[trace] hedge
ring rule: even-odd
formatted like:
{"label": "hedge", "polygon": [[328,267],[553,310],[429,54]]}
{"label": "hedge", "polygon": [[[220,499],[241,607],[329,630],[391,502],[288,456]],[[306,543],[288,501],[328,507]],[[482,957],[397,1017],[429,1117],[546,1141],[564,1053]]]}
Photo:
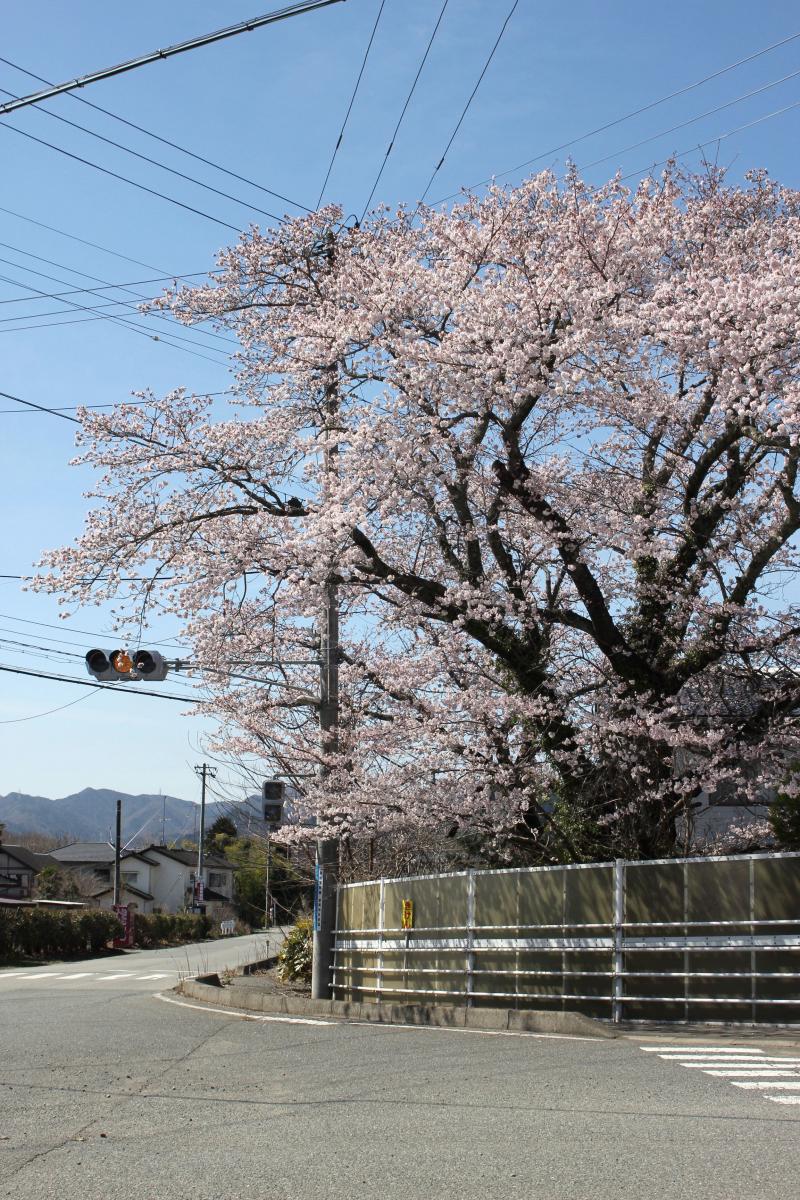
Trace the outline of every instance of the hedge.
{"label": "hedge", "polygon": [[121,923],[113,913],[97,909],[78,912],[23,907],[10,909],[0,908],[0,961],[17,957],[46,958],[79,957],[87,953],[92,954],[101,952],[113,938],[121,935],[123,931]]}
{"label": "hedge", "polygon": [[208,938],[213,928],[218,927],[208,915],[187,913],[171,914],[143,914],[137,913],[135,917],[134,934],[135,946],[147,949],[162,945],[176,944],[198,941]]}

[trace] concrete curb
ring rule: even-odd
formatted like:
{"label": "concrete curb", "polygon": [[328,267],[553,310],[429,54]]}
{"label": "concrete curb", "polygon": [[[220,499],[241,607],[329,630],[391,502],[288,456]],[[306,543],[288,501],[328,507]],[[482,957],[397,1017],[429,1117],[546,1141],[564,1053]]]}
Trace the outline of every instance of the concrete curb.
{"label": "concrete curb", "polygon": [[263,1013],[310,1016],[325,1016],[377,1023],[499,1031],[532,1032],[614,1039],[620,1035],[602,1022],[574,1012],[472,1008],[418,1004],[387,1004],[329,1000],[316,1000],[306,997],[277,995],[258,988],[252,976],[244,985],[223,987],[216,973],[182,981],[176,989],[180,994],[208,1004]]}

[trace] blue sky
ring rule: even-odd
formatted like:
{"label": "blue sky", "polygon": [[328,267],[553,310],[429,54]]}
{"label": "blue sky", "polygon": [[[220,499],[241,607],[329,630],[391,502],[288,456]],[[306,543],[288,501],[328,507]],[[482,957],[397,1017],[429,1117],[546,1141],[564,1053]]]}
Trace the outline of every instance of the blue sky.
{"label": "blue sky", "polygon": [[[258,208],[281,215],[296,208],[214,170],[63,95],[42,107],[245,201],[242,205],[190,184],[31,108],[0,119],[0,390],[49,407],[113,403],[144,387],[221,391],[231,384],[224,341],[181,329],[188,342],[152,341],[157,325],[115,308],[142,327],[138,333],[35,293],[135,282],[134,292],[154,295],[157,276],[207,271],[217,250],[251,222],[271,223]],[[512,184],[542,166],[561,171],[568,152],[595,183],[620,170],[636,175],[677,151],[690,166],[701,159],[696,145],[751,124],[704,151],[740,178],[750,167],[766,167],[781,183],[800,188],[797,148],[800,108],[750,124],[800,100],[800,74],[741,101],[744,95],[800,70],[800,38],[556,154],[558,147],[800,31],[800,11],[781,0],[646,4],[576,0],[567,6],[521,0],[427,198],[432,202],[496,174]],[[308,208],[315,206],[381,0],[348,1],[96,84],[80,95]],[[181,715],[181,704],[0,673],[0,795],[15,790],[57,797],[89,785],[194,797],[203,724]],[[270,4],[177,0],[120,5],[30,1],[4,8],[2,57],[54,83],[268,11]],[[74,425],[0,399],[0,489],[4,516],[0,575],[25,574],[43,549],[70,541],[82,526],[89,475],[67,465],[73,451]],[[437,164],[513,0],[449,0],[442,23],[373,202],[416,203]],[[441,0],[387,0],[324,198],[361,213],[441,7]],[[0,664],[87,679],[80,658],[52,659],[55,648],[76,655],[105,641],[106,613],[89,608],[60,623],[56,598],[23,594],[14,579],[1,579]],[[207,213],[201,217],[11,131],[20,130]],[[38,82],[0,61],[0,88],[16,95],[38,90]],[[94,306],[102,297],[74,292],[71,304]],[[164,623],[153,636],[169,643],[177,627]],[[102,295],[135,302],[119,290]],[[184,689],[172,678],[161,688]]]}

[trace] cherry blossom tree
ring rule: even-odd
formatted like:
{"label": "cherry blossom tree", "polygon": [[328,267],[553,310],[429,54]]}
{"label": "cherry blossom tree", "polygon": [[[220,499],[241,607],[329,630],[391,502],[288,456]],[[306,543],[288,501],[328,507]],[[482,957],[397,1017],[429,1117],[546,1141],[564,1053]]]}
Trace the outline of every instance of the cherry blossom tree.
{"label": "cherry blossom tree", "polygon": [[[74,546],[51,552],[36,586],[58,591],[73,605],[116,598],[120,612],[165,610],[181,617],[226,751],[254,756],[294,781],[321,828],[355,836],[415,826],[472,836],[500,857],[548,861],[672,853],[689,837],[696,798],[723,786],[754,802],[770,787],[796,788],[788,762],[797,760],[799,613],[790,588],[797,568],[800,320],[800,197],[757,173],[735,188],[718,172],[687,178],[673,169],[631,191],[617,179],[600,188],[543,173],[514,190],[494,188],[447,211],[378,212],[359,228],[332,207],[264,233],[254,228],[219,256],[218,274],[203,287],[176,289],[158,303],[188,324],[210,319],[237,336],[236,396],[230,403],[177,391],[105,413],[82,411],[81,458],[102,472],[84,532]],[[320,741],[317,725],[320,614],[335,593],[341,625],[339,721],[333,735]]]}

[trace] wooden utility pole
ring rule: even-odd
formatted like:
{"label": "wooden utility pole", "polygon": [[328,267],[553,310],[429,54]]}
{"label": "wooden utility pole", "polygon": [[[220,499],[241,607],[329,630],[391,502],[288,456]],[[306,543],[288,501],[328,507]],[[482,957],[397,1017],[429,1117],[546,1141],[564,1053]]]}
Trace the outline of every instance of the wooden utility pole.
{"label": "wooden utility pole", "polygon": [[[216,770],[204,762],[199,767],[195,766],[195,772],[201,779],[201,794],[200,827],[198,846],[198,861],[195,888],[192,905],[193,910],[198,907],[201,912],[205,911],[204,903],[198,905],[196,899],[198,890],[203,891],[204,850],[206,791],[207,777],[216,778]],[[196,886],[199,881],[200,889]]]}
{"label": "wooden utility pole", "polygon": [[117,799],[116,804],[115,843],[113,899],[113,906],[120,906],[121,887],[121,799]]}

